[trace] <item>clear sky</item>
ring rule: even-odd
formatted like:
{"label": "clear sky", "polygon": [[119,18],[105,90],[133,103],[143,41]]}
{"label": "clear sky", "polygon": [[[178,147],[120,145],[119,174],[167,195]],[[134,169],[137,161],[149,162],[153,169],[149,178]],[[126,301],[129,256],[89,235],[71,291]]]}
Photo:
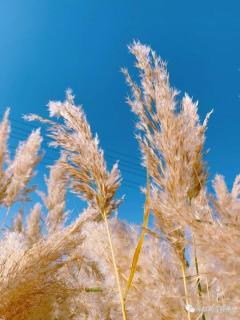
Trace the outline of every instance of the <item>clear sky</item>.
{"label": "clear sky", "polygon": [[[127,50],[127,46],[134,38],[152,46],[164,60],[168,61],[171,83],[182,92],[186,91],[198,101],[201,118],[214,107],[214,113],[209,124],[207,146],[211,150],[207,157],[210,179],[217,173],[222,173],[230,185],[239,170],[240,147],[239,140],[240,97],[240,2],[222,0],[202,1],[140,0],[136,1],[126,0],[117,1],[77,0],[9,0],[0,2],[0,111],[1,115],[6,106],[11,106],[12,130],[13,136],[10,142],[11,146],[16,146],[16,138],[23,139],[32,127],[21,120],[21,115],[34,112],[46,116],[47,112],[46,105],[49,99],[63,99],[66,88],[71,87],[76,95],[77,102],[83,104],[88,119],[94,132],[98,133],[109,162],[119,159],[124,179],[121,194],[126,193],[126,199],[120,210],[120,216],[132,222],[140,222],[142,218],[143,197],[140,195],[139,186],[144,184],[144,171],[139,165],[139,152],[134,137],[134,127],[135,119],[125,102],[128,90],[120,70],[124,65],[133,71],[133,59]],[[80,209],[78,200],[71,198],[69,206],[73,208],[75,214]],[[50,164],[55,155],[48,150],[44,162]],[[43,166],[39,166],[39,173],[43,172]]]}

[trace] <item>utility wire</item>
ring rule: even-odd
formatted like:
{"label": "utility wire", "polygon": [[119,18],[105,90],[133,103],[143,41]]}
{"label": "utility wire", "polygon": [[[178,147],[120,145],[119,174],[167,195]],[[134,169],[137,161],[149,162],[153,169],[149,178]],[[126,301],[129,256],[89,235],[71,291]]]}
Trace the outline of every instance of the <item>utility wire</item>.
{"label": "utility wire", "polygon": [[[116,160],[115,156],[110,153],[113,153],[120,155],[120,156],[126,158],[124,159],[119,158],[120,162],[120,170],[122,171],[140,178],[145,178],[145,175],[143,170],[139,163],[131,160],[133,159],[137,159],[126,154],[109,148],[105,148],[112,152],[107,152],[105,156],[108,161],[112,166]],[[30,133],[29,128],[30,126],[32,129],[36,129],[39,127],[28,123],[28,124],[23,121],[20,121],[16,119],[11,117],[10,120],[14,122],[22,125],[28,128],[28,129],[20,127],[16,125],[11,124],[11,126],[15,129],[13,130],[21,131],[16,134],[11,134],[11,137],[19,141],[19,138],[25,140],[26,140]],[[132,181],[127,179],[123,179],[123,182],[124,186],[133,187],[139,187],[140,183],[136,183],[136,181]],[[44,159],[47,159],[51,161],[55,161],[58,159],[45,154]],[[48,144],[47,144],[43,142],[43,146],[44,146],[49,150],[53,151],[54,149],[49,148]],[[53,164],[52,163],[48,163],[44,160],[44,164],[49,166]],[[45,137],[45,140],[51,141],[50,137]],[[136,168],[141,168],[141,172],[139,169]],[[23,135],[27,133],[27,136]]]}
{"label": "utility wire", "polygon": [[[117,154],[125,158],[124,161],[132,165],[134,165],[141,168],[141,165],[139,164],[139,160],[137,157],[129,156],[128,154],[111,149],[113,148],[106,147],[105,149],[112,153]],[[35,126],[31,123],[29,123],[27,124],[26,122],[17,120],[16,119],[11,117],[11,121],[16,122],[28,128],[30,127],[34,129],[35,129],[39,126]],[[29,134],[29,130],[27,130],[24,128],[18,127],[13,125],[13,127],[14,127],[19,130],[25,132]],[[52,140],[48,137],[46,137],[47,140]],[[113,156],[112,154],[111,156],[115,158],[114,154]]]}
{"label": "utility wire", "polygon": [[[120,163],[121,167],[125,168],[130,172],[129,169],[130,168],[132,172],[131,173],[133,173],[137,176],[141,177],[145,177],[144,171],[140,165],[135,163],[135,166],[138,166],[136,167],[140,168],[142,169],[140,170],[133,166],[132,167],[132,162],[126,160],[120,159]],[[14,125],[12,125],[13,128],[21,132],[21,133],[18,133],[17,134],[22,137],[20,138],[26,139],[26,135],[25,137],[22,133],[30,134],[30,131],[26,130],[27,129],[20,128]],[[110,159],[111,160],[116,160],[115,156],[109,153],[106,153],[106,158]],[[47,146],[45,147],[48,148],[48,145],[43,142],[43,146]],[[47,137],[48,140],[51,141],[51,139]],[[46,141],[46,138],[45,139]]]}
{"label": "utility wire", "polygon": [[[140,173],[133,169],[129,168],[129,166],[125,165],[126,164],[120,162],[120,163],[119,167],[122,172],[125,172],[137,177],[141,178],[145,178],[144,174]],[[21,136],[14,134],[16,133],[12,133],[11,136],[11,138],[18,141],[22,139],[26,140],[28,138],[26,137]],[[44,158],[49,160],[51,161],[55,161],[58,159],[56,158],[51,157],[53,156],[46,155],[45,154]],[[112,159],[107,162],[112,166],[113,166],[115,162]],[[52,151],[52,150],[51,148],[50,150],[48,146],[46,146],[47,149]],[[106,156],[106,158],[109,158],[109,156]]]}
{"label": "utility wire", "polygon": [[[50,158],[45,155],[41,161],[39,162],[38,166],[44,166],[44,168],[49,167],[53,165],[52,161],[56,161],[58,159]],[[134,181],[127,179],[123,179],[123,183],[122,185],[132,189],[137,187],[139,188],[140,186],[140,182],[139,184],[135,181]],[[16,149],[16,147],[11,144],[8,145],[10,149],[15,151]],[[14,136],[11,137],[17,140],[18,140],[18,138]],[[50,162],[49,162],[44,159],[50,160]]]}

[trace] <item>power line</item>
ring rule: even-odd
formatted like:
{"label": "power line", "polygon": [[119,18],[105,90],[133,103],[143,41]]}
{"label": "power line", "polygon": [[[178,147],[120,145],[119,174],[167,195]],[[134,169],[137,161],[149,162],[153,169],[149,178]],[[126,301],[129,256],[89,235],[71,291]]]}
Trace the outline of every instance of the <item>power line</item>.
{"label": "power line", "polygon": [[[145,175],[132,170],[131,167],[129,170],[128,166],[124,165],[125,164],[120,163],[120,167],[119,165],[120,171],[125,172],[137,177],[141,178],[145,178]],[[49,160],[52,161],[56,161],[57,159],[58,158],[54,158],[48,155],[45,155],[44,158]],[[19,141],[19,136],[16,136],[13,132],[11,135],[12,140],[13,139]],[[113,166],[115,162],[111,160],[107,162],[109,162],[111,166]],[[51,150],[53,149],[48,149]]]}
{"label": "power line", "polygon": [[[118,154],[126,158],[132,160],[120,159],[120,171],[142,178],[146,178],[143,170],[139,163],[132,161],[133,158],[121,152],[120,152],[107,148],[107,149],[116,154]],[[18,140],[19,142],[19,136],[20,138],[25,140],[27,138],[24,134],[28,135],[32,132],[24,128],[12,124],[11,126],[16,130],[21,131],[16,134],[11,134],[11,138]],[[132,181],[127,179],[123,179],[123,184],[128,187],[133,188],[139,187],[140,183],[136,183],[136,181]],[[37,129],[37,127],[32,125],[33,124],[27,124],[22,121],[17,120],[11,117],[11,121],[15,122],[28,127],[29,129],[29,126],[34,129]],[[109,153],[106,153],[106,158],[110,160],[110,164],[113,165],[113,161],[115,160],[115,156]],[[58,159],[52,157],[46,154],[43,158],[51,161],[55,161]],[[47,148],[53,152],[54,149],[49,148],[48,144],[43,143],[46,147]],[[41,162],[47,166],[48,165],[52,165],[52,163],[48,163],[44,161]],[[45,137],[45,140],[47,140],[51,141],[50,137]],[[141,171],[137,169],[137,167],[142,169]]]}
{"label": "power line", "polygon": [[[142,166],[139,163],[140,160],[136,157],[130,156],[129,155],[122,152],[117,151],[112,149],[113,148],[106,147],[106,150],[108,150],[113,153],[117,154],[131,160],[125,160],[126,161],[127,161],[131,164],[139,166]],[[132,161],[133,158],[134,160],[135,158],[136,162],[134,161]]]}
{"label": "power line", "polygon": [[[127,186],[129,188],[135,188],[140,186],[140,182],[139,184],[135,181],[134,181],[127,179],[123,178],[123,186]],[[47,156],[43,156],[43,160],[42,158],[38,165],[39,166],[43,166],[44,164],[44,168],[54,165],[50,162],[44,160],[46,159],[53,161],[52,160],[56,161],[57,159],[50,158]],[[16,149],[16,147],[10,144],[9,143],[9,148],[15,151]],[[18,138],[14,137],[12,138],[16,139]]]}
{"label": "power line", "polygon": [[[107,147],[104,149],[109,150],[109,152],[117,154],[129,160],[123,160],[125,161],[129,163],[130,164],[138,166],[136,167],[141,167],[141,165],[139,163],[139,159],[137,157],[129,156],[128,154],[115,150],[114,150],[111,148]],[[17,119],[11,117],[10,120],[18,123],[24,126],[29,127],[31,127],[36,130],[37,126],[35,126],[31,123],[28,122],[28,126],[24,121],[15,120]],[[29,131],[23,128],[20,128],[15,126],[15,128],[19,128],[18,129],[29,134]],[[46,139],[51,140],[50,138],[46,136]],[[113,157],[114,157],[114,155],[110,155]],[[133,160],[135,159],[136,161]]]}
{"label": "power line", "polygon": [[[132,166],[132,162],[126,160],[120,159],[120,164],[121,166],[126,168],[126,171],[127,169],[129,173],[133,173],[140,177],[145,177],[144,171],[143,171],[142,167],[138,164],[135,163],[133,164],[142,170],[137,169],[137,168]],[[27,138],[21,132],[26,133],[29,135],[31,133],[25,129],[17,127],[18,126],[12,125],[13,128],[20,131],[21,133],[18,133],[19,137],[21,135],[22,138],[25,139]],[[112,160],[116,160],[116,158],[112,155],[108,153],[106,153],[106,158],[108,158]],[[48,140],[51,141],[51,139],[47,137]],[[132,171],[132,172],[129,171],[129,167]],[[48,148],[48,146],[46,143],[46,147]],[[45,143],[42,144],[45,145]]]}

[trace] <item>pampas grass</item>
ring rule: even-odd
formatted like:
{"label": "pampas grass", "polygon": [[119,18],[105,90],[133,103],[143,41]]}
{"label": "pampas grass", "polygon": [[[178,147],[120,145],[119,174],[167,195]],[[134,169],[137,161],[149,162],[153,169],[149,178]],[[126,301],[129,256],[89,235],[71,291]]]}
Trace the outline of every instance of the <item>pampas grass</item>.
{"label": "pampas grass", "polygon": [[[139,72],[139,81],[132,79],[126,68],[122,70],[132,91],[127,100],[137,119],[136,132],[147,177],[144,192],[146,198],[142,226],[132,225],[119,220],[114,214],[123,200],[115,196],[122,182],[117,162],[109,171],[97,136],[92,133],[82,107],[76,104],[71,90],[67,90],[65,101],[49,101],[49,120],[33,114],[24,117],[29,121],[36,121],[47,128],[51,141],[50,145],[60,151],[60,157],[49,169],[49,174],[46,180],[47,192],[42,192],[30,184],[36,172],[36,166],[42,159],[41,146],[43,140],[39,129],[33,131],[27,140],[19,145],[12,160],[8,151],[8,140],[10,133],[9,108],[5,113],[0,124],[0,192],[1,217],[0,262],[0,318],[5,320],[62,319],[118,320],[159,319],[165,320],[198,319],[207,320],[238,319],[240,307],[240,218],[240,179],[238,175],[229,192],[223,176],[217,174],[213,182],[214,194],[210,194],[206,188],[207,178],[206,153],[204,143],[210,112],[202,123],[198,115],[198,105],[186,94],[181,100],[177,91],[171,87],[166,65],[149,46],[135,42],[128,48],[136,59],[136,67]],[[66,197],[69,190],[76,194],[78,201],[85,201],[87,206],[71,224],[66,223],[68,213],[65,207]],[[32,193],[37,193],[42,201],[33,204],[28,213],[23,212],[23,203],[32,199]],[[13,215],[11,226],[6,225],[6,219],[10,209]],[[147,225],[150,214],[153,218],[153,225]]]}

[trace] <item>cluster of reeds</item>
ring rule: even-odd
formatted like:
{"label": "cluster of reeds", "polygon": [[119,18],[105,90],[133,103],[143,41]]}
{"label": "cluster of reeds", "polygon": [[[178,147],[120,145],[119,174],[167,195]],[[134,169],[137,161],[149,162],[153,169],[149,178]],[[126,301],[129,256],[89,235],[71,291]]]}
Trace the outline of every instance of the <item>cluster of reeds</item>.
{"label": "cluster of reeds", "polygon": [[[117,163],[109,171],[97,136],[93,135],[82,108],[75,104],[72,92],[68,89],[65,102],[54,101],[49,103],[49,120],[36,115],[25,116],[28,121],[38,121],[47,127],[52,146],[60,150],[60,158],[50,167],[49,176],[46,180],[47,192],[42,192],[29,184],[42,157],[41,148],[42,139],[40,129],[34,130],[25,143],[21,141],[12,160],[8,150],[8,140],[10,132],[9,110],[6,111],[0,124],[0,203],[1,207],[0,270],[0,320],[66,319],[117,320],[144,319],[148,320],[213,319],[239,319],[240,308],[240,175],[236,179],[230,192],[227,187],[223,177],[218,174],[213,182],[214,195],[208,193],[207,186],[207,170],[204,158],[205,152],[205,135],[210,112],[202,123],[198,115],[197,105],[187,94],[181,98],[177,91],[170,86],[166,65],[150,47],[134,42],[129,48],[136,59],[136,66],[139,72],[139,83],[133,80],[126,69],[122,69],[132,92],[127,101],[137,118],[136,133],[146,171],[145,203],[142,226],[131,225],[118,219],[116,212],[123,199],[116,199],[116,191],[120,188],[121,178]],[[88,205],[71,224],[66,223],[67,214],[65,201],[69,189]],[[24,203],[31,200],[33,191],[40,196],[39,203],[34,203],[29,213],[23,212]],[[148,225],[149,215],[153,216],[153,225]],[[9,225],[9,214],[13,219]]]}

